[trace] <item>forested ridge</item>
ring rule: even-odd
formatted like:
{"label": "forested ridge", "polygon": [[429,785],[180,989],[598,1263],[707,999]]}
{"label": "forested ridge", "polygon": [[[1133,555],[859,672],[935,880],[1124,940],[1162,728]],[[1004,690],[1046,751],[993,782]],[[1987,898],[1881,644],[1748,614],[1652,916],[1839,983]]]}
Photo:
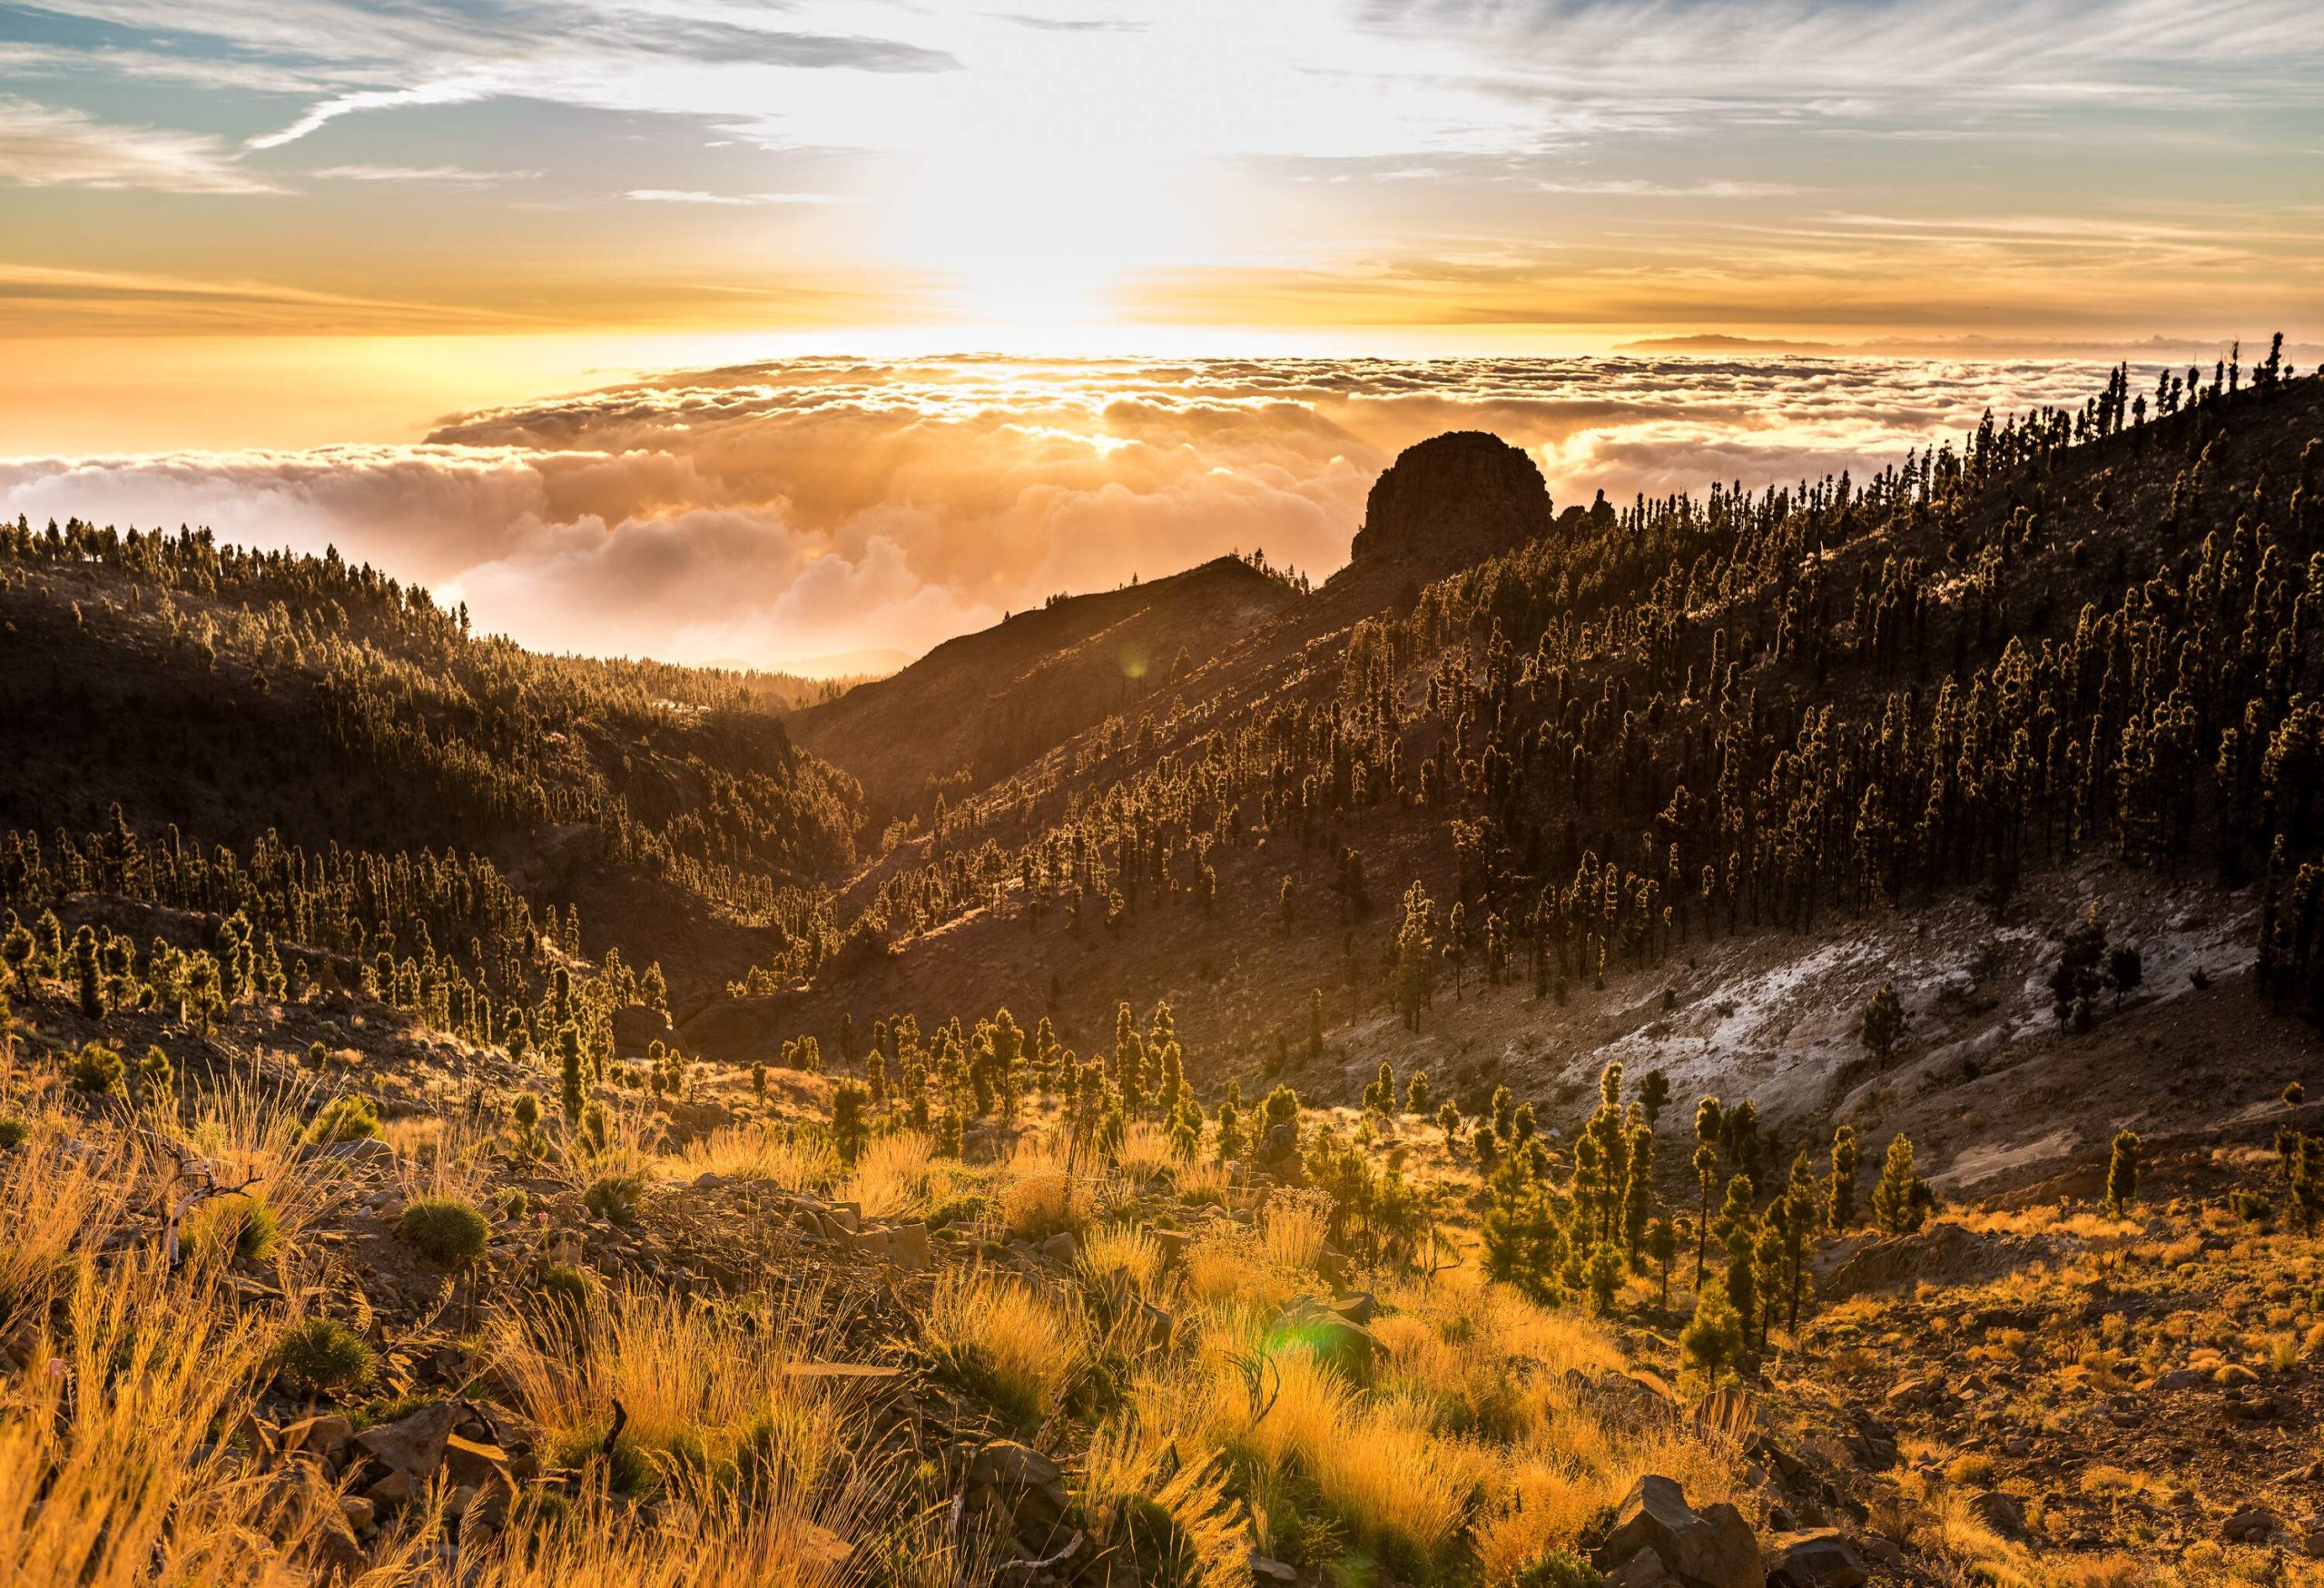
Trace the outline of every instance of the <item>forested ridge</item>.
{"label": "forested ridge", "polygon": [[[1552,533],[1426,587],[1413,607],[1320,635],[1289,628],[1274,661],[1235,677],[1206,672],[1135,722],[1116,717],[991,790],[943,809],[852,921],[829,913],[782,970],[806,975],[849,937],[882,944],[979,909],[1024,916],[1032,930],[1134,932],[1140,909],[1179,902],[1243,923],[1273,912],[1275,867],[1234,863],[1273,840],[1295,842],[1356,935],[1348,958],[1374,997],[1424,1005],[1449,962],[1552,986],[1653,961],[1691,937],[1769,927],[1795,930],[1970,886],[2004,903],[2028,872],[2101,851],[2140,865],[2268,881],[2262,978],[2276,997],[2310,997],[2318,956],[2318,581],[2324,574],[2324,380],[2293,377],[2276,359],[2161,378],[2153,401],[2122,370],[2083,408],[1998,419],[1876,474],[1568,511]],[[1435,901],[1366,864],[1366,844],[1403,828],[1450,851],[1452,890]],[[1261,895],[1221,899],[1230,872]]]}

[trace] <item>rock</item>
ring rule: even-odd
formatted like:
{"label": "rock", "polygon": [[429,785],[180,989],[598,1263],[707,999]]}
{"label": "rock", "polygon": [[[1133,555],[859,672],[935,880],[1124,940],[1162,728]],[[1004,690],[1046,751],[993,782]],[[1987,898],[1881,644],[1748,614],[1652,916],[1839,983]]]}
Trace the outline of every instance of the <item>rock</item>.
{"label": "rock", "polygon": [[2300,1542],[2300,1547],[2303,1553],[2312,1559],[2324,1559],[2324,1526],[2312,1525],[2305,1531]]}
{"label": "rock", "polygon": [[2203,1386],[2211,1382],[2209,1376],[2199,1370],[2189,1368],[2181,1368],[2163,1373],[2153,1381],[2152,1389],[2166,1393],[2173,1393]]}
{"label": "rock", "polygon": [[342,1495],[340,1501],[341,1514],[350,1528],[359,1533],[372,1526],[376,1519],[376,1509],[370,1501],[358,1495]]}
{"label": "rock", "polygon": [[1302,1296],[1294,1299],[1278,1316],[1268,1331],[1273,1341],[1305,1345],[1318,1359],[1361,1383],[1368,1380],[1379,1348],[1375,1338],[1365,1327],[1314,1297]]}
{"label": "rock", "polygon": [[1165,1266],[1182,1261],[1185,1254],[1194,1238],[1191,1233],[1184,1230],[1156,1228],[1149,1231],[1161,1250]]}
{"label": "rock", "polygon": [[930,1259],[930,1232],[924,1221],[896,1225],[890,1231],[890,1260],[905,1273],[915,1273],[926,1267]]}
{"label": "rock", "polygon": [[1374,482],[1367,500],[1364,519],[1351,546],[1351,559],[1357,564],[1389,559],[1446,570],[1464,567],[1546,533],[1551,527],[1551,501],[1541,471],[1526,452],[1484,431],[1447,432],[1407,448]]}
{"label": "rock", "polygon": [[672,1021],[666,1013],[642,1003],[632,1003],[612,1011],[611,1025],[616,1054],[626,1059],[645,1055],[654,1041],[670,1042],[673,1033]]}
{"label": "rock", "polygon": [[856,1255],[870,1261],[884,1264],[891,1260],[892,1250],[892,1234],[886,1227],[857,1230],[852,1236],[850,1243]]}
{"label": "rock", "polygon": [[1769,1541],[1768,1551],[1769,1561],[1768,1588],[1858,1588],[1868,1581],[1869,1573],[1863,1556],[1845,1536],[1834,1530],[1782,1534]]}
{"label": "rock", "polygon": [[1285,1583],[1295,1583],[1298,1579],[1297,1569],[1285,1563],[1254,1553],[1248,1558],[1248,1563],[1255,1579],[1264,1579]]}
{"label": "rock", "polygon": [[438,1401],[422,1407],[398,1422],[373,1426],[354,1436],[353,1444],[359,1452],[393,1472],[424,1482],[441,1464],[458,1415],[449,1402]]}
{"label": "rock", "polygon": [[1671,1573],[1652,1548],[1641,1550],[1605,1580],[1606,1588],[1685,1588],[1679,1580]]}
{"label": "rock", "polygon": [[698,1191],[720,1189],[729,1182],[726,1177],[714,1171],[704,1171],[697,1176],[692,1183],[693,1189]]}
{"label": "rock", "polygon": [[1069,1265],[1075,1262],[1078,1254],[1078,1242],[1070,1231],[1060,1231],[1045,1239],[1039,1248],[1041,1257],[1048,1260],[1063,1265]]}
{"label": "rock", "polygon": [[969,1468],[969,1484],[1012,1508],[1018,1521],[1038,1529],[1050,1527],[1063,1519],[1071,1502],[1059,1467],[1042,1454],[1016,1441],[996,1440],[979,1449]]}
{"label": "rock", "polygon": [[2021,1540],[2027,1535],[2024,1502],[2017,1496],[2001,1491],[1987,1489],[1976,1492],[1968,1502],[1970,1513],[1991,1530],[2007,1539]]}
{"label": "rock", "polygon": [[1299,1152],[1296,1124],[1285,1121],[1270,1127],[1261,1141],[1256,1157],[1260,1163],[1273,1166],[1295,1159]]}
{"label": "rock", "polygon": [[1377,1298],[1368,1292],[1354,1292],[1335,1297],[1332,1304],[1334,1309],[1355,1324],[1368,1326],[1380,1316],[1381,1309]]}
{"label": "rock", "polygon": [[479,1485],[504,1480],[508,1476],[509,1456],[497,1445],[469,1439],[454,1433],[446,1439],[443,1466],[455,1484]]}
{"label": "rock", "polygon": [[393,1166],[397,1154],[389,1143],[377,1137],[366,1137],[349,1140],[300,1146],[292,1152],[295,1161],[336,1164],[357,1168]]}
{"label": "rock", "polygon": [[1666,1570],[1686,1588],[1763,1588],[1767,1575],[1752,1530],[1733,1505],[1719,1502],[1698,1511],[1687,1504],[1679,1483],[1666,1476],[1649,1474],[1636,1481],[1617,1511],[1616,1526],[1592,1557],[1599,1570],[1609,1572],[1625,1565],[1641,1551],[1651,1550]]}
{"label": "rock", "polygon": [[2220,1537],[2225,1542],[2236,1544],[2254,1544],[2265,1542],[2279,1531],[2281,1523],[2275,1513],[2264,1507],[2253,1506],[2236,1513],[2226,1519],[2220,1526]]}
{"label": "rock", "polygon": [[1888,1568],[1901,1570],[1905,1564],[1905,1555],[1901,1547],[1894,1541],[1878,1534],[1866,1535],[1863,1541],[1863,1552],[1873,1560]]}
{"label": "rock", "polygon": [[327,1462],[334,1460],[344,1452],[354,1436],[351,1423],[343,1415],[329,1414],[311,1416],[286,1425],[280,1431],[281,1449],[285,1454],[305,1454]]}

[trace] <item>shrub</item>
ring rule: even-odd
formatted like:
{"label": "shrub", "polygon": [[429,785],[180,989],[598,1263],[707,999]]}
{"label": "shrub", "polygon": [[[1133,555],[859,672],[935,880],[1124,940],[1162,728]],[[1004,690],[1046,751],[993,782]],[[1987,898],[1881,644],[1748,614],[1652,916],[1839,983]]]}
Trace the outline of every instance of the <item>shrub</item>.
{"label": "shrub", "polygon": [[1517,1578],[1517,1588],[1603,1588],[1605,1578],[1586,1562],[1564,1551],[1552,1551],[1524,1569]]}
{"label": "shrub", "polygon": [[976,1193],[959,1193],[949,1197],[933,1208],[928,1215],[926,1221],[931,1229],[946,1228],[956,1224],[971,1225],[980,1220],[992,1206],[990,1198]]}
{"label": "shrub", "polygon": [[584,1197],[585,1206],[593,1215],[615,1223],[625,1224],[634,1220],[644,1195],[645,1184],[642,1176],[627,1173],[610,1173],[600,1177],[588,1187]]}
{"label": "shrub", "polygon": [[554,1304],[576,1315],[587,1312],[598,1288],[596,1279],[585,1269],[566,1265],[553,1265],[542,1273],[540,1283],[541,1294]]}
{"label": "shrub", "polygon": [[246,1190],[203,1200],[192,1214],[184,1233],[185,1243],[193,1249],[214,1251],[249,1261],[263,1261],[271,1257],[280,1245],[280,1225],[269,1203],[256,1191]]}
{"label": "shrub", "polygon": [[418,1199],[407,1207],[399,1224],[399,1234],[425,1257],[447,1267],[465,1267],[484,1254],[489,1235],[489,1225],[484,1215],[470,1203],[453,1197]]}
{"label": "shrub", "polygon": [[353,1094],[334,1098],[319,1112],[307,1129],[302,1139],[310,1145],[328,1145],[380,1137],[382,1131],[375,1103],[368,1097]]}
{"label": "shrub", "polygon": [[1728,1297],[1724,1282],[1715,1278],[1705,1284],[1699,1296],[1693,1317],[1681,1332],[1679,1341],[1683,1361],[1714,1379],[1740,1356],[1743,1346],[1742,1319]]}
{"label": "shrub", "polygon": [[77,1090],[93,1094],[113,1095],[122,1091],[125,1064],[119,1052],[98,1042],[92,1041],[84,1045],[68,1062],[66,1072],[67,1082]]}
{"label": "shrub", "polygon": [[0,1117],[0,1149],[9,1149],[21,1145],[28,1138],[30,1131],[28,1124],[21,1119],[11,1117]]}
{"label": "shrub", "polygon": [[335,1320],[314,1316],[290,1326],[275,1350],[276,1369],[298,1389],[310,1393],[359,1390],[370,1381],[378,1366],[373,1352],[351,1329]]}

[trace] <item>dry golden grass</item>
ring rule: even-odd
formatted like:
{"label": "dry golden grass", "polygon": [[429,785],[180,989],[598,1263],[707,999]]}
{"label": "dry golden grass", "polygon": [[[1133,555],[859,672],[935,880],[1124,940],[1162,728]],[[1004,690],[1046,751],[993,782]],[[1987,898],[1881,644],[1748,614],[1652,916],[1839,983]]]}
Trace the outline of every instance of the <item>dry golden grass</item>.
{"label": "dry golden grass", "polygon": [[1035,1240],[1060,1231],[1078,1231],[1088,1221],[1096,1208],[1096,1195],[1088,1182],[1075,1173],[1068,1159],[1043,1143],[1023,1144],[997,1173],[996,1197],[1001,1225],[1012,1238]]}
{"label": "dry golden grass", "polygon": [[828,1147],[821,1143],[795,1141],[767,1123],[722,1127],[685,1144],[676,1155],[657,1161],[665,1179],[691,1179],[708,1172],[732,1179],[767,1182],[793,1192],[815,1194],[824,1191],[839,1178],[840,1166]]}
{"label": "dry golden grass", "polygon": [[1284,1268],[1313,1270],[1321,1258],[1328,1229],[1330,1200],[1318,1193],[1280,1192],[1270,1198],[1257,1222],[1262,1247],[1268,1260]]}
{"label": "dry golden grass", "polygon": [[857,1202],[863,1216],[874,1218],[911,1218],[926,1214],[932,1201],[936,1184],[932,1141],[922,1133],[905,1131],[878,1136],[867,1143],[836,1193],[841,1199]]}
{"label": "dry golden grass", "polygon": [[1056,1413],[1065,1393],[1087,1363],[1092,1337],[1089,1321],[1068,1292],[1044,1293],[1024,1280],[971,1267],[950,1269],[937,1280],[921,1322],[923,1338],[931,1352],[1023,1426],[1038,1426]]}
{"label": "dry golden grass", "polygon": [[1087,1281],[1098,1287],[1123,1287],[1141,1300],[1158,1303],[1164,1293],[1164,1253],[1160,1243],[1143,1226],[1116,1225],[1088,1232],[1080,1248],[1079,1263]]}

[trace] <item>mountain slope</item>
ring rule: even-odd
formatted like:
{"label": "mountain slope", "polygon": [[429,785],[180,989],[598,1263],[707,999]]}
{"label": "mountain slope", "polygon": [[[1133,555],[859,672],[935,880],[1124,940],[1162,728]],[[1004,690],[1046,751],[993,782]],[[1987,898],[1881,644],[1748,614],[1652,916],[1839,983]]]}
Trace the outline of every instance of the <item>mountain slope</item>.
{"label": "mountain slope", "polygon": [[1112,715],[1134,715],[1152,693],[1298,607],[1300,597],[1288,584],[1230,556],[1167,577],[1101,593],[1058,597],[1039,610],[1017,614],[994,628],[947,641],[900,672],[793,715],[789,726],[803,745],[851,773],[890,814],[921,810],[933,784],[952,778],[954,794],[989,784],[1062,741]]}

